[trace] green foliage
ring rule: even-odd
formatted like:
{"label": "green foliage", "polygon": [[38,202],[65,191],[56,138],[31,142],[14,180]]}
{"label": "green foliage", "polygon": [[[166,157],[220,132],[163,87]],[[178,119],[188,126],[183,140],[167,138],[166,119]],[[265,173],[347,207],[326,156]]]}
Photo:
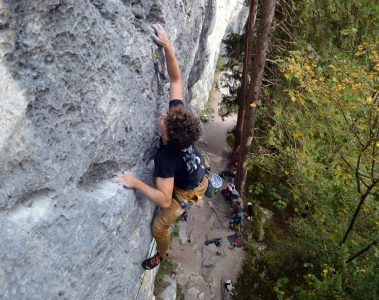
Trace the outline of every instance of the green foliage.
{"label": "green foliage", "polygon": [[268,251],[262,255],[261,259],[269,268],[274,269],[278,268],[280,265],[280,257],[274,252]]}
{"label": "green foliage", "polygon": [[201,122],[205,123],[212,122],[214,118],[214,110],[211,108],[207,108],[203,110],[199,113]]}
{"label": "green foliage", "polygon": [[217,74],[221,72],[225,67],[226,66],[224,66],[226,62],[224,61],[227,61],[226,57],[219,57],[219,58],[216,65],[215,73]]}
{"label": "green foliage", "polygon": [[[163,292],[163,291],[167,286],[168,285],[164,282],[164,278],[166,275],[171,276],[172,273],[174,273],[176,266],[175,262],[171,259],[166,259],[162,261],[163,262],[159,265],[159,269],[156,275],[154,285],[154,295],[158,295]],[[177,283],[176,299],[180,300],[184,300],[184,295],[182,291],[182,287],[178,284]]]}
{"label": "green foliage", "polygon": [[[310,1],[281,2],[277,14],[277,26],[273,31],[273,43],[280,43],[278,47],[272,46],[270,72],[266,77],[276,83],[262,92],[262,103],[257,121],[248,174],[248,197],[252,197],[263,206],[274,211],[277,235],[270,243],[270,249],[260,257],[249,249],[243,271],[237,283],[237,299],[248,299],[248,295],[264,299],[375,299],[379,297],[379,249],[373,247],[347,264],[348,259],[378,237],[379,221],[378,186],[375,182],[379,174],[379,138],[378,134],[379,118],[379,64],[377,39],[379,8],[375,1]],[[368,196],[359,212],[357,220],[346,242],[341,247],[341,242],[359,202],[367,191]]]}
{"label": "green foliage", "polygon": [[179,225],[176,223],[173,225],[172,236],[176,237],[179,236]]}
{"label": "green foliage", "polygon": [[289,283],[289,279],[285,277],[283,278],[279,278],[276,282],[273,289],[276,294],[278,299],[280,300],[284,299],[285,293],[285,286]]}
{"label": "green foliage", "polygon": [[210,94],[208,102],[206,103],[204,107],[199,113],[199,115],[201,122],[205,123],[212,122],[214,118],[214,110],[211,105],[210,101],[212,97],[212,94]]}
{"label": "green foliage", "polygon": [[[272,208],[264,199],[271,198],[276,208],[282,202],[293,206],[287,234],[282,236],[271,250],[278,258],[279,262],[274,272],[268,272],[268,277],[260,281],[270,282],[270,288],[279,300],[294,296],[300,299],[375,299],[379,293],[379,281],[375,271],[377,267],[379,254],[377,249],[372,249],[351,263],[346,263],[349,257],[363,248],[369,242],[378,238],[374,233],[379,229],[379,207],[373,200],[379,188],[373,187],[373,194],[367,200],[350,238],[341,249],[340,243],[351,219],[352,213],[356,208],[361,195],[355,177],[356,170],[369,177],[360,180],[362,192],[371,181],[370,177],[377,178],[379,171],[376,161],[378,153],[377,140],[374,121],[379,117],[378,99],[374,100],[373,96],[378,88],[377,71],[378,58],[373,46],[365,44],[358,48],[354,55],[355,59],[349,60],[336,56],[332,61],[329,57],[325,63],[318,58],[317,62],[310,59],[306,51],[292,52],[287,60],[283,61],[284,92],[273,90],[272,111],[275,124],[267,129],[262,118],[258,126],[263,132],[258,138],[260,153],[253,155],[251,173],[256,174],[250,192],[259,184],[265,188],[255,195],[266,207]],[[263,258],[256,263],[265,271],[272,269],[272,263]],[[258,287],[252,294],[263,296]],[[280,278],[287,278],[289,283],[283,284]],[[357,157],[360,157],[360,164],[357,169]],[[267,176],[272,172],[276,176]]]}
{"label": "green foliage", "polygon": [[219,103],[219,107],[218,112],[222,119],[238,111],[238,106],[237,99],[236,95],[223,95],[222,98],[221,102]]}
{"label": "green foliage", "polygon": [[232,149],[233,149],[234,143],[234,135],[232,133],[228,133],[226,139],[228,146]]}
{"label": "green foliage", "polygon": [[253,185],[253,184],[249,186],[248,191],[250,194],[254,194],[253,193],[257,195],[261,194],[263,192],[264,188],[263,184],[259,182],[257,182],[257,183]]}
{"label": "green foliage", "polygon": [[287,204],[283,201],[279,199],[280,200],[277,200],[273,202],[273,206],[275,207],[279,210],[284,210],[287,206]]}
{"label": "green foliage", "polygon": [[170,259],[166,259],[162,261],[163,262],[159,265],[159,269],[156,275],[154,285],[154,293],[155,295],[159,295],[167,286],[168,285],[164,282],[164,278],[167,274],[169,276],[173,273],[175,265],[174,261]]}
{"label": "green foliage", "polygon": [[231,66],[233,67],[236,63],[237,64],[241,65],[243,60],[243,55],[244,51],[243,44],[243,35],[239,35],[239,34],[228,31],[225,38],[222,41],[222,42],[224,46],[224,53],[226,54],[222,55],[227,58],[227,66]]}
{"label": "green foliage", "polygon": [[261,291],[261,295],[264,294],[265,298],[262,299],[273,299],[274,293],[273,293],[270,285],[273,282],[265,282],[260,278],[260,274],[264,271],[263,264],[255,264],[251,263],[255,260],[256,252],[252,244],[247,244],[245,248],[246,254],[242,270],[237,280],[235,287],[235,291],[233,299],[238,300],[250,300],[256,286],[259,282],[259,290]]}
{"label": "green foliage", "polygon": [[[221,102],[219,103],[219,107],[218,112],[221,117],[224,118],[238,111],[238,100],[237,96],[239,92],[240,86],[240,82],[242,75],[242,65],[244,49],[243,46],[243,35],[235,34],[237,33],[228,32],[223,40],[224,50],[224,55],[225,61],[222,66],[222,70],[226,70],[231,72],[225,72],[224,75],[228,81],[235,90],[235,93],[231,94],[223,95]],[[225,86],[223,87],[230,88],[229,86]]]}
{"label": "green foliage", "polygon": [[313,45],[320,52],[327,52],[334,51],[335,46],[339,49],[349,51],[363,41],[374,41],[379,31],[379,6],[376,0],[367,0],[363,1],[347,0],[343,1],[337,0],[321,0],[317,1],[313,0],[307,0],[305,1],[297,1],[293,2],[298,19],[293,23],[297,23],[297,32],[300,38],[306,41]]}

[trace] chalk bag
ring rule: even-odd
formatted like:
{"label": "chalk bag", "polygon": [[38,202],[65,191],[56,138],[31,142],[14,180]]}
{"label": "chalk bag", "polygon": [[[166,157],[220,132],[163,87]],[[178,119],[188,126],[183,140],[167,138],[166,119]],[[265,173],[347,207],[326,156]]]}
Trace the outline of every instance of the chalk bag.
{"label": "chalk bag", "polygon": [[208,198],[212,198],[216,196],[217,192],[221,189],[222,183],[222,179],[219,175],[215,174],[213,174],[208,180],[208,186],[205,192],[205,196]]}

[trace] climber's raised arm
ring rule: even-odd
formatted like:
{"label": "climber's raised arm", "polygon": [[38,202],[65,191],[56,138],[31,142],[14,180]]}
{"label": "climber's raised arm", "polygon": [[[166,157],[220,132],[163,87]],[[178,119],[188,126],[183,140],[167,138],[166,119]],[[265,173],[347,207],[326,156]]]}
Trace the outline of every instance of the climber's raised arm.
{"label": "climber's raised arm", "polygon": [[167,68],[168,74],[170,78],[170,100],[177,99],[183,99],[182,84],[180,69],[177,61],[175,55],[174,51],[172,47],[169,39],[163,27],[159,24],[155,24],[153,27],[157,35],[153,35],[155,42],[164,48]]}

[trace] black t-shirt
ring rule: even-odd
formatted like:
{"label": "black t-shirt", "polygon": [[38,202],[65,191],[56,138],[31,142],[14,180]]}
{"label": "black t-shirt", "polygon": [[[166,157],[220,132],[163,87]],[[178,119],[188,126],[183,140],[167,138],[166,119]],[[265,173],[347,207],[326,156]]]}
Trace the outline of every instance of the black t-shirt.
{"label": "black t-shirt", "polygon": [[[193,189],[201,182],[203,177],[205,174],[205,169],[204,158],[194,146],[182,150],[178,150],[168,144],[164,146],[161,142],[154,159],[155,164],[154,177],[169,178],[174,177],[174,185],[183,189]],[[184,103],[180,100],[171,100],[169,106],[171,108]]]}

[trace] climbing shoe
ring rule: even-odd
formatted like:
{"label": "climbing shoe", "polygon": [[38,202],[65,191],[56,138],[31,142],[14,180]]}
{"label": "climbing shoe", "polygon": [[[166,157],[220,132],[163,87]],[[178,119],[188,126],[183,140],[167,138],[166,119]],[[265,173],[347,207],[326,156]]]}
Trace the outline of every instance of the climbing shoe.
{"label": "climbing shoe", "polygon": [[[143,261],[142,264],[143,269],[148,270],[150,270],[154,268],[160,264],[164,259],[164,257],[160,256],[157,252],[154,256]],[[166,255],[167,257],[167,254]]]}

